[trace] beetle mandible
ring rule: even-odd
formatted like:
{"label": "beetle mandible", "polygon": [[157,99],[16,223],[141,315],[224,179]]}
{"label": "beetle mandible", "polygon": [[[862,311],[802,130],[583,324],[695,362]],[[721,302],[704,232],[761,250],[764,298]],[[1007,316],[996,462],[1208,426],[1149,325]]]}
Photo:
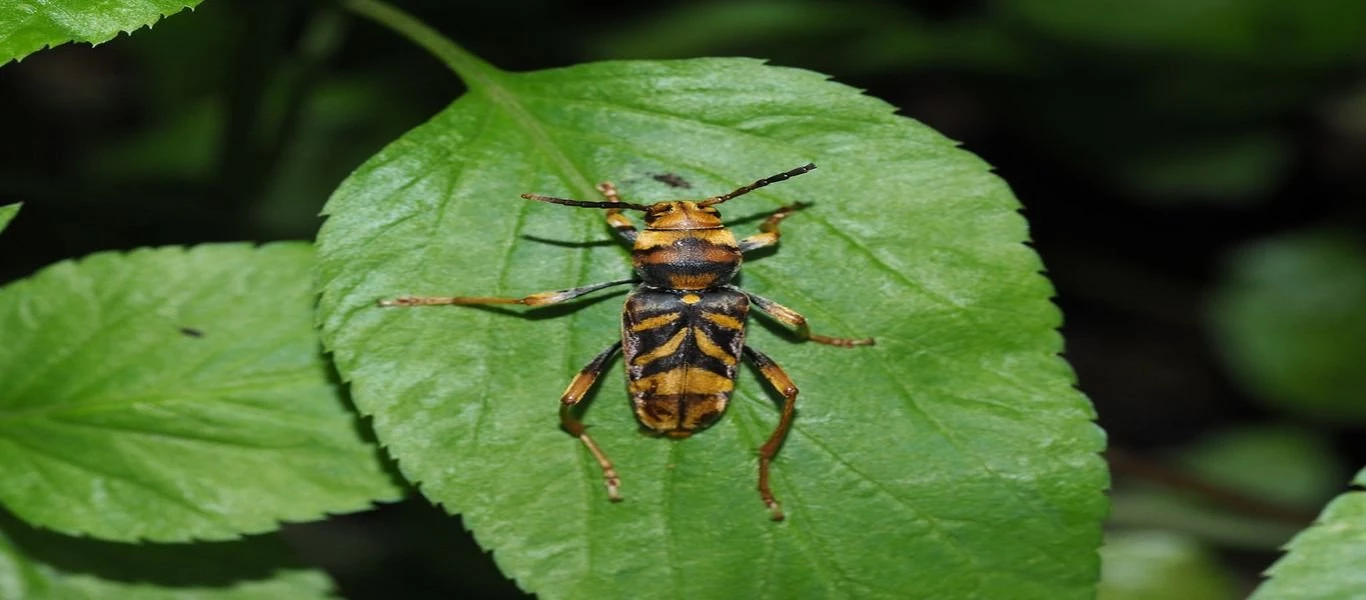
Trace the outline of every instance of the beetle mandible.
{"label": "beetle mandible", "polygon": [[[621,338],[591,360],[573,379],[561,398],[560,417],[564,428],[582,442],[601,467],[610,500],[620,501],[620,479],[613,465],[571,410],[584,398],[619,350],[623,352],[634,413],[641,424],[652,432],[672,438],[685,438],[715,422],[723,414],[732,393],[741,356],[747,357],[765,379],[784,399],[778,424],[759,452],[758,492],[775,521],[785,516],[769,485],[770,465],[792,425],[798,388],[773,359],[745,344],[745,321],[751,306],[796,330],[800,339],[845,348],[874,344],[874,340],[832,337],[810,333],[805,317],[790,308],[732,285],[746,252],[776,244],[780,239],[779,224],[803,205],[795,203],[776,210],[759,226],[759,233],[737,241],[714,207],[756,189],[812,171],[814,163],[753,182],[725,194],[698,201],[665,201],[647,205],[623,202],[614,186],[606,181],[597,186],[607,201],[584,201],[523,193],[525,199],[576,207],[606,209],[606,220],[618,236],[630,246],[636,277],[513,298],[406,296],[378,301],[381,307],[452,305],[515,304],[537,307],[559,303],[616,285],[637,284],[627,297],[622,314]],[[643,211],[646,229],[639,232],[622,210]]]}

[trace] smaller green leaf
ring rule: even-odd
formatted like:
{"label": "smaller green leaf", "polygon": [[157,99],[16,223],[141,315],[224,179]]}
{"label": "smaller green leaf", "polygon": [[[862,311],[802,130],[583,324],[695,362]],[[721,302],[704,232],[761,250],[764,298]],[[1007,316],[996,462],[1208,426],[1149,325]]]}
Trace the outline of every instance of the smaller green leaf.
{"label": "smaller green leaf", "polygon": [[400,495],[373,445],[366,442],[332,380],[312,328],[312,251],[305,243],[283,243],[254,248],[244,243],[140,250],[129,253],[97,253],[78,262],[64,261],[0,290],[0,414],[0,501],[20,519],[55,530],[118,540],[223,539],[275,529],[280,521],[312,520],[329,513],[359,510]]}
{"label": "smaller green leaf", "polygon": [[84,0],[36,0],[29,2],[0,2],[0,64],[24,57],[45,47],[72,42],[86,42],[93,45],[108,41],[121,32],[130,32],[144,26],[149,26],[164,17],[198,5],[202,0],[118,0],[95,2]]}
{"label": "smaller green leaf", "polygon": [[[1356,490],[1344,494],[1329,503],[1314,525],[1297,535],[1287,546],[1288,553],[1270,567],[1266,573],[1270,578],[1259,587],[1251,597],[1255,600],[1302,599],[1325,600],[1359,598],[1366,587],[1366,548],[1366,492]],[[1366,485],[1366,469],[1362,469],[1353,481],[1356,486]]]}
{"label": "smaller green leaf", "polygon": [[1261,399],[1282,409],[1321,418],[1366,421],[1366,403],[1361,402],[1361,390],[1366,389],[1366,371],[1360,368],[1366,353],[1366,245],[1346,233],[1313,232],[1259,242],[1237,253],[1214,300],[1212,319],[1216,339],[1234,375]]}
{"label": "smaller green leaf", "polygon": [[3,232],[11,220],[16,216],[20,209],[23,203],[17,203],[0,207],[0,232]]}
{"label": "smaller green leaf", "polygon": [[333,583],[323,571],[301,568],[279,536],[263,536],[231,542],[185,544],[125,544],[70,537],[33,529],[0,512],[0,598],[34,600],[56,599],[147,600],[288,600],[332,597]]}
{"label": "smaller green leaf", "polygon": [[1155,598],[1180,598],[1184,600],[1223,600],[1237,597],[1233,580],[1214,559],[1206,549],[1196,541],[1182,535],[1165,531],[1139,531],[1109,534],[1100,552],[1102,559],[1102,574],[1097,593],[1098,600],[1143,600]]}

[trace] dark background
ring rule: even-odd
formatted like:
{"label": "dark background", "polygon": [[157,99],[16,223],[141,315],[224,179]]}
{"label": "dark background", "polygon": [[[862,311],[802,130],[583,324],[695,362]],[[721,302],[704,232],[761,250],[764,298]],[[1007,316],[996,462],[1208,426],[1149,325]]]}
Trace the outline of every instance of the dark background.
{"label": "dark background", "polygon": [[[1358,0],[1205,2],[1082,0],[574,3],[551,0],[451,3],[425,0],[397,4],[498,67],[526,71],[604,59],[747,55],[824,72],[898,106],[988,160],[1017,192],[1066,317],[1067,353],[1111,438],[1116,504],[1110,528],[1118,562],[1129,533],[1153,532],[1195,554],[1230,598],[1247,592],[1289,534],[1304,526],[1366,460],[1362,344],[1341,341],[1366,330],[1366,257],[1360,241],[1366,181],[1366,5]],[[0,68],[0,205],[22,200],[27,206],[0,240],[0,282],[25,276],[46,264],[102,250],[234,240],[311,239],[319,224],[316,214],[335,184],[376,150],[457,98],[463,87],[438,61],[389,31],[323,3],[209,0],[197,9],[98,47],[62,46]],[[289,530],[305,559],[328,566],[348,597],[502,597],[516,592],[454,520],[419,501]]]}

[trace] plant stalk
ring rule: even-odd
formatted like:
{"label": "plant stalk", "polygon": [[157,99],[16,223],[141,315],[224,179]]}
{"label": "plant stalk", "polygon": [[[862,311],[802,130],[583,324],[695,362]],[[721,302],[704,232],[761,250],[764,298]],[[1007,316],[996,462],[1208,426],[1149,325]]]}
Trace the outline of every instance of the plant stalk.
{"label": "plant stalk", "polygon": [[379,0],[344,0],[344,5],[350,10],[392,29],[439,58],[471,89],[486,89],[493,86],[499,70],[456,44],[446,37],[409,14]]}

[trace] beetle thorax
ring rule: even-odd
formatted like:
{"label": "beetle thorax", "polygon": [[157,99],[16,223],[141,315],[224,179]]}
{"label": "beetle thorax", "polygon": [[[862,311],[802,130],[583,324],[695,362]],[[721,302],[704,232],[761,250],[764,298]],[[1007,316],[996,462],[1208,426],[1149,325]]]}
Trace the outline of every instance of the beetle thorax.
{"label": "beetle thorax", "polygon": [[716,208],[700,207],[694,202],[679,201],[659,203],[651,206],[646,216],[647,229],[641,232],[637,238],[632,254],[636,272],[645,284],[655,287],[682,290],[702,290],[728,284],[738,271],[742,258],[737,242],[731,232],[723,226]]}

